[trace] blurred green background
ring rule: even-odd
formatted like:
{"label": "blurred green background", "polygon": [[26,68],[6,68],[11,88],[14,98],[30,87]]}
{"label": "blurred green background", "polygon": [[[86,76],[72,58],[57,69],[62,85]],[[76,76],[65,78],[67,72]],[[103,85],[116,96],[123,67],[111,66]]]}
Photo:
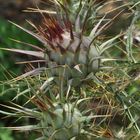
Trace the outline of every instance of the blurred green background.
{"label": "blurred green background", "polygon": [[[24,46],[13,41],[10,39],[14,39],[19,40],[25,42],[29,42],[33,44],[37,44],[38,42],[33,38],[29,35],[25,33],[10,23],[8,20],[12,21],[24,27],[28,28],[25,19],[30,19],[35,21],[39,21],[39,17],[33,15],[29,13],[25,13],[22,11],[28,7],[33,7],[34,5],[33,0],[29,0],[25,2],[24,0],[9,0],[3,1],[5,0],[0,0],[0,48],[20,48],[21,46],[26,48],[28,46]],[[9,101],[12,100],[15,95],[13,92],[9,92],[3,96],[3,95],[6,90],[6,86],[4,86],[2,81],[5,80],[12,78],[10,75],[18,75],[24,72],[24,66],[14,63],[23,60],[25,60],[27,56],[23,55],[18,55],[7,51],[1,50],[0,51],[0,104],[8,104]],[[35,139],[35,134],[27,134],[23,133],[22,136],[20,132],[12,132],[9,130],[0,128],[0,140],[23,140],[27,139],[31,140]],[[21,121],[23,120],[14,120],[7,118],[5,120],[4,116],[0,115],[0,127],[7,126],[14,126],[15,124],[19,125],[23,125],[26,124]],[[22,102],[20,99],[18,102]],[[35,2],[40,2],[38,1],[37,1]],[[27,122],[29,121],[28,119]]]}

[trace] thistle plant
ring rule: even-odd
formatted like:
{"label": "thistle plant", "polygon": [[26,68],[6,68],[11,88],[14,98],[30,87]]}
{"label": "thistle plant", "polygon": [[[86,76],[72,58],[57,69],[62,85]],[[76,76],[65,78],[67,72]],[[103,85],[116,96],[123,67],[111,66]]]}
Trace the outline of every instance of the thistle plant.
{"label": "thistle plant", "polygon": [[[39,64],[37,68],[32,67],[31,70],[5,83],[10,85],[12,90],[18,93],[16,97],[13,100],[20,98],[20,96],[24,96],[27,100],[24,105],[19,105],[11,102],[12,106],[2,105],[11,111],[0,111],[0,112],[9,116],[20,118],[34,118],[37,123],[32,125],[14,127],[10,127],[12,130],[27,131],[35,130],[42,135],[36,140],[90,140],[98,138],[107,138],[122,139],[126,138],[130,130],[133,134],[129,136],[130,138],[140,134],[140,129],[138,125],[138,112],[132,115],[132,109],[140,110],[135,105],[135,98],[131,99],[126,92],[128,87],[132,81],[137,81],[128,75],[133,69],[129,70],[129,66],[134,63],[138,65],[138,61],[133,56],[132,47],[133,43],[129,41],[133,38],[128,33],[128,41],[123,43],[127,49],[126,51],[122,49],[122,51],[125,55],[125,60],[112,58],[109,50],[113,47],[118,48],[118,39],[122,36],[124,29],[123,27],[118,28],[117,33],[113,35],[108,39],[100,40],[100,36],[103,35],[113,27],[113,23],[117,17],[117,16],[129,13],[130,21],[132,21],[132,17],[135,11],[130,7],[132,3],[123,4],[121,8],[120,4],[116,9],[119,10],[119,14],[106,21],[106,17],[108,17],[109,13],[101,16],[102,9],[108,3],[102,4],[101,2],[89,0],[84,1],[70,0],[53,0],[49,2],[52,7],[51,10],[45,10],[29,8],[30,12],[39,12],[42,16],[42,20],[39,25],[34,24],[30,21],[27,22],[35,29],[32,31],[28,30],[14,23],[13,24],[34,37],[44,45],[40,47],[29,43],[13,40],[26,46],[32,47],[33,50],[27,50],[3,48],[5,50],[33,56],[40,60],[25,61],[19,63],[26,63],[30,65],[35,62]],[[30,103],[34,104],[34,108],[30,109],[26,106]],[[116,121],[116,117],[120,118],[120,124],[118,125]],[[127,23],[125,29],[131,26],[131,22]],[[44,62],[42,67],[39,62]],[[126,66],[125,69],[119,62]],[[129,101],[124,100],[129,97]],[[122,8],[124,6],[125,12]],[[122,121],[124,118],[126,122]],[[131,102],[133,107],[131,108]]]}

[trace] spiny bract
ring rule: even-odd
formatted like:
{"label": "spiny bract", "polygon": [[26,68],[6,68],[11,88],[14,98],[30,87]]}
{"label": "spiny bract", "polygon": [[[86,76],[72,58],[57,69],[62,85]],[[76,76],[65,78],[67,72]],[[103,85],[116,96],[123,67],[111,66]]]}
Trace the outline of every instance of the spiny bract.
{"label": "spiny bract", "polygon": [[[113,45],[111,44],[118,36],[107,41],[101,44],[97,43],[96,39],[112,21],[102,24],[106,17],[107,16],[102,16],[97,23],[96,15],[98,15],[103,8],[98,8],[98,2],[92,1],[63,1],[55,0],[50,2],[52,6],[53,11],[46,11],[38,9],[32,9],[32,11],[41,12],[43,19],[39,25],[34,25],[33,23],[29,22],[35,29],[36,33],[23,28],[15,24],[17,26],[33,36],[37,39],[44,44],[44,49],[37,47],[38,51],[31,51],[11,49],[6,49],[8,50],[35,56],[40,58],[44,60],[48,69],[48,75],[52,77],[52,75],[56,77],[58,84],[61,79],[66,81],[69,80],[74,81],[71,83],[75,86],[79,85],[79,83],[88,78],[86,77],[92,73],[94,75],[100,68],[101,56],[104,51]],[[29,44],[28,45],[33,47],[33,45]],[[117,29],[120,30],[122,29]],[[29,73],[32,74],[34,73]]]}

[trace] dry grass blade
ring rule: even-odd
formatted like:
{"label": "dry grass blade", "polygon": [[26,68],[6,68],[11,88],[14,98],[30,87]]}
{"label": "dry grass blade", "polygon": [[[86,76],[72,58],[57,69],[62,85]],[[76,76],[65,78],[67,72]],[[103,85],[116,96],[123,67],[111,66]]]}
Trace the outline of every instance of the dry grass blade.
{"label": "dry grass blade", "polygon": [[[28,131],[39,130],[41,128],[36,125],[26,125],[26,126],[12,127],[5,127],[12,130],[21,131]],[[3,128],[5,128],[4,126]]]}
{"label": "dry grass blade", "polygon": [[44,10],[33,8],[29,8],[26,10],[23,11],[25,12],[38,13],[52,14],[57,14],[57,12],[56,11],[52,11]]}

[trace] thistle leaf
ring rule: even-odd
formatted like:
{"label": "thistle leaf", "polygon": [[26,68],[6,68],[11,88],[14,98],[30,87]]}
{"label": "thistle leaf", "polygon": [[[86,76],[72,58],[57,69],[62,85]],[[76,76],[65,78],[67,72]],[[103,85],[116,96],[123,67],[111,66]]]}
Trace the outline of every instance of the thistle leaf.
{"label": "thistle leaf", "polygon": [[26,29],[18,25],[13,22],[9,21],[11,23],[19,28],[29,34],[34,37],[46,46],[47,45],[48,45],[46,41],[38,35],[34,33],[33,32]]}
{"label": "thistle leaf", "polygon": [[5,48],[0,48],[0,49],[14,52],[19,53],[20,53],[33,56],[41,58],[44,58],[44,53],[40,51],[41,52],[37,51],[33,51],[23,50],[17,49],[11,48],[13,49]]}

